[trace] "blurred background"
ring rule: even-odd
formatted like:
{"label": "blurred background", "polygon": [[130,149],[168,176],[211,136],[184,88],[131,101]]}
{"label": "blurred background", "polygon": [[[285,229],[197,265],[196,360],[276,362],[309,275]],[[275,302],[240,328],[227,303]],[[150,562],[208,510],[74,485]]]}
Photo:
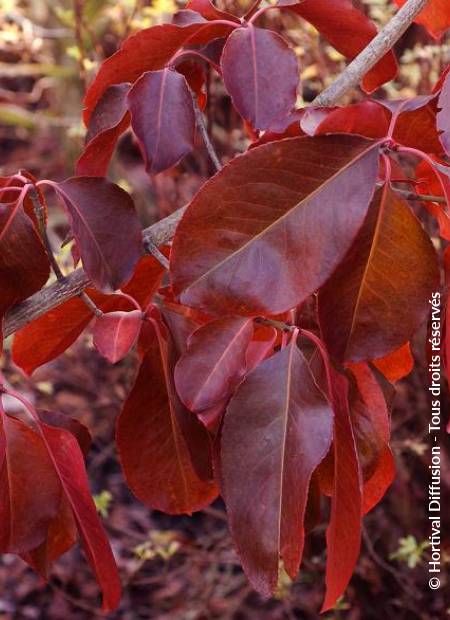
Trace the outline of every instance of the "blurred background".
{"label": "blurred background", "polygon": [[[144,507],[127,492],[116,458],[113,439],[115,418],[132,380],[136,361],[132,357],[112,367],[95,352],[88,332],[65,355],[37,371],[30,382],[10,362],[7,342],[5,360],[7,379],[42,408],[52,408],[74,416],[88,426],[95,441],[87,464],[91,487],[118,561],[124,584],[123,604],[110,618],[128,620],[154,618],[161,620],[248,619],[317,619],[323,594],[325,561],[324,526],[316,529],[308,538],[303,567],[297,581],[281,583],[277,596],[265,602],[251,588],[243,575],[229,537],[221,501],[192,517],[170,517]],[[115,52],[125,37],[144,27],[168,21],[184,4],[170,0],[22,0],[0,0],[0,176],[25,168],[40,178],[60,180],[73,174],[74,164],[82,149],[85,131],[81,118],[83,92],[103,59]],[[426,514],[429,457],[426,432],[429,413],[423,332],[412,345],[417,369],[399,384],[394,408],[392,442],[398,470],[397,479],[381,504],[366,517],[361,557],[351,583],[336,610],[324,615],[324,619],[372,620],[438,620],[450,617],[449,583],[436,592],[429,591],[427,574],[429,525]],[[0,619],[88,619],[100,616],[97,585],[76,547],[55,564],[49,583],[44,583],[18,558],[7,555],[0,558]],[[174,169],[151,178],[146,175],[136,143],[129,132],[122,137],[108,175],[133,195],[144,227],[187,203],[212,170],[202,145]],[[310,102],[345,66],[344,58],[318,36],[314,28],[295,17],[273,11],[262,19],[289,39],[299,58],[303,88],[298,104]],[[383,88],[376,96],[395,98],[428,93],[450,58],[449,40],[437,44],[419,26],[412,26],[395,48],[402,67],[397,80]],[[250,141],[215,72],[207,74],[208,101],[205,111],[214,143],[223,162],[246,149]],[[367,0],[354,2],[381,26],[395,13],[390,0]],[[60,247],[66,232],[64,216],[53,204],[50,215],[53,247]],[[217,0],[218,7],[241,16],[251,3],[243,0]],[[442,453],[443,492],[448,496],[450,477],[448,454]],[[444,571],[450,560],[449,538],[442,544]],[[62,265],[71,268],[70,250],[61,248]],[[347,94],[347,103],[362,98],[360,91]],[[448,413],[448,399],[445,395],[444,412]]]}

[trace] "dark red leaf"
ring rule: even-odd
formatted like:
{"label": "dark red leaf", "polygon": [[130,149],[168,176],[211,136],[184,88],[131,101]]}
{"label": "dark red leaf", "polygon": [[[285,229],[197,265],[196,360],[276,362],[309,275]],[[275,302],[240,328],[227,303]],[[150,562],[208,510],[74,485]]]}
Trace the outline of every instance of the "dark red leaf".
{"label": "dark red leaf", "polygon": [[143,72],[163,69],[183,45],[197,45],[206,44],[214,39],[226,36],[233,30],[232,26],[207,22],[180,26],[169,24],[155,26],[142,30],[127,38],[117,52],[103,62],[94,80],[88,89],[84,102],[84,119],[87,126],[98,101],[109,86],[125,82],[134,82]]}
{"label": "dark red leaf", "polygon": [[218,10],[210,0],[189,0],[185,7],[188,10],[195,11],[201,15],[207,20],[211,21],[216,20],[228,20],[236,22],[238,24],[240,24],[240,19],[227,12]]}
{"label": "dark red leaf", "polygon": [[[371,205],[365,222],[343,262],[319,292],[319,316],[323,336],[329,350],[338,359],[348,361],[362,361],[384,356],[407,341],[424,320],[429,310],[428,298],[438,285],[438,265],[435,251],[431,242],[407,204],[387,184],[378,190]],[[414,287],[410,283],[410,275],[414,273]]]}
{"label": "dark red leaf", "polygon": [[390,447],[386,445],[383,452],[380,456],[373,474],[364,484],[363,489],[363,515],[368,512],[379,503],[394,480],[396,471],[395,467],[395,463]]}
{"label": "dark red leaf", "polygon": [[[288,8],[309,22],[341,53],[349,59],[352,59],[363,50],[377,33],[374,23],[359,10],[355,8],[350,0],[304,0]],[[372,92],[388,81],[392,80],[397,72],[397,65],[394,53],[390,51],[366,74],[362,82],[363,89],[367,92]]]}
{"label": "dark red leaf", "polygon": [[222,474],[225,498],[231,531],[246,574],[254,587],[265,596],[271,595],[277,586],[280,557],[292,578],[298,570],[302,555],[304,540],[303,523],[311,475],[328,451],[331,442],[333,414],[329,402],[317,385],[306,360],[293,339],[288,346],[257,366],[240,385],[231,400],[226,413],[222,434]]}
{"label": "dark red leaf", "polygon": [[105,179],[85,177],[74,177],[54,185],[55,189],[62,198],[70,218],[72,232],[79,248],[84,269],[97,287],[108,290],[116,290],[130,278],[142,252],[142,237],[140,224],[131,197],[121,188]]}
{"label": "dark red leaf", "polygon": [[4,413],[0,402],[1,425],[0,434],[0,518],[2,525],[0,532],[0,548],[2,552],[23,553],[35,548],[45,540],[49,524],[58,514],[61,497],[60,485],[42,439],[39,434],[22,421]]}
{"label": "dark red leaf", "polygon": [[226,87],[232,98],[234,105],[243,118],[247,120],[256,129],[268,129],[273,124],[287,116],[295,104],[299,82],[299,69],[296,57],[283,38],[271,31],[255,27],[250,24],[245,27],[238,28],[230,35],[224,48],[221,61],[222,72]]}
{"label": "dark red leaf", "polygon": [[235,159],[203,187],[191,203],[177,229],[171,254],[171,274],[173,289],[183,303],[217,314],[273,314],[293,308],[316,290],[331,274],[345,254],[364,219],[373,193],[378,171],[378,144],[361,138],[346,136],[288,139],[258,147]]}
{"label": "dark red leaf", "polygon": [[133,346],[137,339],[142,323],[142,312],[138,310],[134,310],[130,312],[117,311],[106,313],[96,318],[93,330],[93,338],[94,344],[100,354],[113,364],[119,361],[125,357]]}
{"label": "dark red leaf", "polygon": [[87,558],[95,574],[103,593],[103,610],[108,611],[114,610],[120,602],[121,589],[120,580],[115,561],[108,541],[96,511],[95,505],[89,490],[89,486],[82,453],[75,437],[65,429],[52,427],[42,423],[39,426],[41,434],[62,486],[64,494],[72,509]]}
{"label": "dark red leaf", "polygon": [[224,317],[200,327],[189,337],[187,350],[178,361],[175,368],[175,382],[178,394],[181,400],[190,411],[198,412],[212,407],[229,397],[246,372],[246,350],[252,337],[253,331],[251,319],[236,317]]}
{"label": "dark red leaf", "polygon": [[134,85],[130,91],[128,98],[132,128],[139,140],[144,157],[147,172],[152,173],[160,172],[175,165],[179,160],[192,150],[194,144],[195,118],[191,93],[184,77],[179,73],[170,69],[164,69],[160,71],[146,72]]}
{"label": "dark red leaf", "polygon": [[[147,323],[146,349],[133,387],[118,418],[116,438],[120,458],[127,482],[134,494],[146,505],[172,514],[191,513],[209,504],[217,495],[216,485],[210,481],[200,479],[191,457],[192,449],[209,458],[209,442],[206,432],[193,414],[185,410],[176,396],[171,376],[169,343],[162,333],[162,325],[156,329]],[[188,435],[183,429],[188,423],[192,432]],[[192,443],[191,448],[187,444],[187,435]],[[193,424],[199,424],[194,430]]]}
{"label": "dark red leaf", "polygon": [[[15,192],[16,198],[13,202],[0,204],[0,327],[3,314],[13,305],[25,299],[40,289],[46,282],[49,276],[50,268],[48,259],[43,245],[30,217],[24,212],[23,201],[24,196]],[[6,197],[2,193],[2,198]]]}

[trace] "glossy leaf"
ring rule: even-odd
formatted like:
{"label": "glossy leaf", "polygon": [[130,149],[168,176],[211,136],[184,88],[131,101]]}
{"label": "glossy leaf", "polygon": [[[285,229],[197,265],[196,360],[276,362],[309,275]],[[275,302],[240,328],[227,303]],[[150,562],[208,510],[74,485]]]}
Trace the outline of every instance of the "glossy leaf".
{"label": "glossy leaf", "polygon": [[72,232],[77,243],[85,270],[96,286],[108,290],[116,290],[130,278],[142,252],[142,242],[141,229],[131,197],[121,188],[105,179],[84,177],[73,177],[54,186],[61,197],[69,215]]}
{"label": "glossy leaf", "polygon": [[[374,23],[359,10],[353,6],[352,0],[304,0],[288,8],[312,24],[337,50],[349,59],[352,59],[363,50],[377,33]],[[362,82],[362,86],[365,91],[370,93],[378,88],[384,83],[393,79],[397,72],[397,65],[394,54],[390,51],[366,74]]]}
{"label": "glossy leaf", "polygon": [[[431,36],[437,40],[440,40],[443,35],[450,27],[450,13],[447,0],[428,0],[427,4],[417,17],[415,21],[425,27]],[[406,0],[394,0],[397,6],[402,6]]]}
{"label": "glossy leaf", "polygon": [[76,175],[102,176],[106,174],[111,157],[120,135],[129,127],[129,116],[127,108],[127,97],[131,84],[124,83],[110,86],[103,94],[91,116],[86,137],[86,145],[76,164]]}
{"label": "glossy leaf", "polygon": [[373,193],[378,170],[378,145],[362,138],[342,136],[288,139],[259,147],[234,160],[204,186],[191,203],[177,229],[171,254],[171,278],[174,291],[184,303],[212,313],[259,314],[273,314],[287,310],[300,303],[320,286],[331,274],[346,252],[363,221]]}
{"label": "glossy leaf", "polygon": [[194,144],[195,118],[191,93],[184,77],[174,70],[165,69],[160,71],[147,72],[135,83],[130,92],[128,98],[132,127],[140,143],[144,158],[147,172],[152,173],[160,172],[175,165],[179,160],[193,149]]}
{"label": "glossy leaf", "polygon": [[181,400],[190,411],[196,412],[211,408],[230,396],[234,389],[244,376],[246,368],[246,351],[253,334],[252,322],[248,319],[237,317],[224,317],[199,328],[189,338],[187,350],[177,363],[175,370],[175,380],[176,388]]}
{"label": "glossy leaf", "polygon": [[262,363],[246,377],[232,398],[226,412],[222,435],[222,472],[224,496],[232,535],[245,571],[253,586],[266,597],[272,594],[277,586],[280,557],[289,574],[294,578],[301,560],[304,541],[303,523],[311,475],[328,451],[331,442],[333,414],[330,405],[322,391],[318,388],[307,362],[293,338],[289,345]]}
{"label": "glossy leaf", "polygon": [[230,35],[224,48],[221,60],[222,72],[226,87],[232,98],[234,105],[243,118],[247,120],[256,129],[267,129],[278,120],[287,116],[295,104],[299,82],[299,70],[295,53],[289,47],[284,39],[272,31],[258,28],[249,23],[246,27],[238,28]]}
{"label": "glossy leaf", "polygon": [[133,388],[128,396],[117,422],[116,441],[123,470],[129,487],[142,502],[151,507],[172,514],[191,513],[208,505],[218,494],[214,483],[200,478],[192,462],[190,450],[186,443],[186,435],[183,431],[183,426],[190,421],[199,425],[196,434],[191,433],[190,438],[196,451],[209,454],[209,442],[206,432],[194,416],[183,407],[176,396],[170,373],[169,344],[160,331],[161,327],[156,330],[148,325],[147,346]]}
{"label": "glossy leaf", "polygon": [[198,45],[205,44],[217,38],[226,36],[232,31],[234,27],[221,23],[207,22],[179,26],[172,24],[167,24],[155,26],[140,31],[126,39],[119,50],[103,62],[95,78],[89,87],[84,100],[84,119],[87,126],[93,111],[103,94],[110,85],[126,82],[133,82],[143,73],[147,71],[155,71],[163,69],[179,49],[185,45]]}
{"label": "glossy leaf", "polygon": [[[324,339],[330,352],[340,360],[361,361],[384,356],[408,340],[424,320],[429,310],[428,297],[438,284],[438,269],[436,255],[431,242],[407,204],[387,185],[377,191],[363,226],[350,250],[334,274],[322,288],[319,294],[319,318]],[[411,286],[410,274],[414,274],[414,286]]]}
{"label": "glossy leaf", "polygon": [[106,313],[96,318],[93,330],[93,336],[94,344],[100,354],[113,364],[124,358],[129,352],[137,340],[142,323],[142,312],[138,310],[134,310],[130,312],[117,311]]}

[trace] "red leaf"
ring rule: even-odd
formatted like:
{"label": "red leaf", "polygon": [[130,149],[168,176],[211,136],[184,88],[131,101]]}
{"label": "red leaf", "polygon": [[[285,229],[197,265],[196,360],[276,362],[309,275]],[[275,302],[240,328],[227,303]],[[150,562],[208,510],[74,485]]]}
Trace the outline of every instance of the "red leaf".
{"label": "red leaf", "polygon": [[45,447],[40,436],[25,423],[4,413],[0,402],[1,425],[0,434],[0,518],[2,525],[0,532],[0,548],[2,552],[23,553],[33,549],[42,543],[46,537],[49,524],[58,514],[61,496],[61,489]]}
{"label": "red leaf", "polygon": [[[448,4],[448,0],[428,0],[427,4],[417,17],[415,21],[425,27],[431,36],[437,40],[441,39],[442,35],[450,28],[450,13]],[[397,6],[402,6],[406,0],[394,0]]]}
{"label": "red leaf", "polygon": [[412,355],[409,343],[408,342],[385,357],[373,360],[373,364],[386,378],[389,382],[395,382],[407,376],[412,370],[414,366],[414,359]]}
{"label": "red leaf", "polygon": [[438,101],[438,107],[440,110],[437,116],[437,129],[441,132],[440,136],[440,140],[446,153],[450,156],[450,73],[448,73],[443,83],[441,92]]}
{"label": "red leaf", "polygon": [[[360,11],[353,6],[351,0],[305,0],[288,8],[309,22],[341,53],[349,59],[352,59],[363,50],[377,33],[374,23]],[[365,91],[370,93],[386,82],[394,78],[397,72],[397,64],[394,54],[390,51],[366,74],[362,82],[362,86]]]}
{"label": "red leaf", "polygon": [[70,218],[72,231],[80,251],[84,269],[96,286],[102,289],[118,289],[130,278],[142,252],[142,240],[141,229],[131,197],[121,188],[105,179],[85,177],[74,177],[54,185],[55,189],[62,198]]}
{"label": "red leaf", "polygon": [[68,431],[41,423],[39,428],[49,454],[59,478],[66,498],[72,509],[87,558],[95,574],[103,593],[103,610],[108,611],[114,610],[119,604],[121,591],[120,580],[114,558],[103,528],[100,521],[90,492],[82,454],[76,440]]}
{"label": "red leaf", "polygon": [[127,38],[117,52],[103,62],[94,80],[88,89],[85,98],[84,120],[87,126],[98,101],[109,86],[124,82],[134,82],[143,72],[163,69],[183,45],[205,44],[214,39],[228,35],[233,28],[225,24],[210,22],[180,26],[169,24],[160,25],[145,29]]}
{"label": "red leaf", "polygon": [[25,553],[21,554],[22,559],[29,564],[31,568],[47,580],[51,564],[74,545],[77,540],[78,536],[77,528],[71,507],[66,498],[62,496],[59,512],[55,518],[49,522],[45,539],[39,546]]}
{"label": "red leaf", "polygon": [[[127,483],[135,495],[148,506],[172,514],[191,513],[208,505],[218,494],[214,483],[200,478],[192,461],[191,454],[192,449],[209,459],[209,442],[206,431],[191,413],[185,410],[176,396],[171,376],[169,343],[161,331],[161,326],[156,329],[146,325],[150,333],[145,337],[147,345],[133,388],[128,396],[117,422],[116,442]],[[182,432],[188,423],[191,433]],[[187,435],[192,443],[191,450],[187,443]]]}
{"label": "red leaf", "polygon": [[[371,205],[365,222],[344,260],[319,293],[319,318],[324,339],[330,352],[340,360],[361,361],[381,357],[392,351],[409,339],[424,320],[429,310],[428,297],[438,284],[438,268],[436,254],[431,242],[407,204],[386,185],[378,190]],[[410,286],[410,275],[414,273],[414,287]]]}
{"label": "red leaf", "polygon": [[120,136],[127,128],[129,124],[129,115],[127,109],[127,97],[130,86],[127,82],[111,86],[105,91],[94,110],[90,119],[88,131],[86,137],[86,145],[76,164],[76,175],[105,176],[114,149]]}
{"label": "red leaf", "polygon": [[[16,191],[17,198],[13,202],[0,204],[0,328],[2,315],[13,305],[25,299],[40,289],[46,282],[49,276],[49,262],[43,245],[30,217],[25,212],[23,206],[24,193],[20,194]],[[5,200],[5,193],[1,196]]]}
{"label": "red leaf", "polygon": [[383,452],[380,456],[373,475],[364,483],[363,492],[363,514],[367,513],[375,506],[379,503],[394,480],[396,471],[395,467],[395,463],[390,447],[386,445]]}
{"label": "red leaf", "polygon": [[178,161],[192,150],[194,145],[195,118],[191,94],[185,79],[179,72],[169,69],[158,71],[146,72],[134,85],[130,91],[128,98],[132,127],[140,143],[144,157],[146,170],[150,173],[160,172],[175,165]]}
{"label": "red leaf", "polygon": [[250,122],[255,129],[267,129],[279,120],[287,116],[295,104],[299,82],[299,70],[296,57],[283,38],[271,31],[255,27],[251,23],[245,27],[238,28],[230,35],[224,48],[221,61],[222,72],[226,87],[232,98],[234,105],[243,118]]}
{"label": "red leaf", "polygon": [[130,312],[118,311],[106,313],[96,318],[93,330],[93,334],[94,344],[100,354],[113,364],[119,361],[125,357],[133,346],[137,339],[142,323],[142,311],[135,310]]}
{"label": "red leaf", "polygon": [[332,397],[334,412],[334,485],[332,498],[330,522],[327,531],[327,544],[326,593],[323,605],[322,612],[334,607],[336,601],[343,593],[352,575],[360,550],[362,508],[362,479],[351,421],[348,400],[348,382],[346,378],[330,368],[333,383],[332,388]]}
{"label": "red leaf", "polygon": [[231,400],[226,413],[222,434],[222,473],[225,499],[232,535],[246,573],[253,586],[264,596],[272,595],[277,585],[280,556],[288,573],[293,577],[298,570],[302,555],[304,539],[303,523],[311,475],[328,451],[332,433],[332,410],[322,391],[318,388],[307,362],[293,338],[288,346],[260,364],[240,385]]}
{"label": "red leaf", "polygon": [[[183,303],[217,314],[273,314],[293,308],[316,290],[330,275],[345,254],[363,221],[371,199],[378,171],[378,145],[362,138],[342,136],[288,139],[258,147],[235,159],[203,186],[190,205],[177,229],[171,254],[171,274],[173,289]],[[345,209],[336,208],[336,195]]]}
{"label": "red leaf", "polygon": [[253,331],[252,322],[248,319],[236,317],[224,317],[201,327],[190,336],[187,350],[178,361],[175,368],[175,382],[178,394],[181,400],[190,411],[196,412],[211,408],[230,396],[245,373],[246,367],[246,350],[251,340]]}
{"label": "red leaf", "polygon": [[185,6],[185,9],[195,11],[201,15],[206,19],[211,21],[216,20],[228,20],[236,22],[238,24],[240,24],[240,19],[227,12],[221,11],[216,8],[209,0],[189,0]]}

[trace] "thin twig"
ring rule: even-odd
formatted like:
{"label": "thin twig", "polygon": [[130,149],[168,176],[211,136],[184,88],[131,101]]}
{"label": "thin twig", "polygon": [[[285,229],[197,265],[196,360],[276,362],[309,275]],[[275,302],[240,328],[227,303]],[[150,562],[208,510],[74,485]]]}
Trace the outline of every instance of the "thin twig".
{"label": "thin twig", "polygon": [[222,169],[222,165],[211,141],[208,132],[202,111],[200,110],[195,93],[191,89],[191,94],[193,103],[194,113],[195,111],[196,124],[199,130],[208,153],[215,167],[216,171],[220,171]]}
{"label": "thin twig", "polygon": [[406,199],[411,200],[429,202],[433,202],[441,204],[446,204],[446,198],[442,196],[438,196],[425,194],[417,194],[417,193],[397,188],[395,188],[395,191]]}
{"label": "thin twig", "polygon": [[169,261],[166,256],[162,253],[151,239],[147,237],[143,239],[143,243],[144,247],[146,253],[151,254],[167,271],[169,268]]}
{"label": "thin twig", "polygon": [[404,33],[427,3],[428,0],[408,0],[382,30],[376,35],[365,49],[350,63],[339,77],[327,88],[314,99],[311,105],[316,107],[335,105],[345,93],[358,85],[366,73],[388,52]]}

